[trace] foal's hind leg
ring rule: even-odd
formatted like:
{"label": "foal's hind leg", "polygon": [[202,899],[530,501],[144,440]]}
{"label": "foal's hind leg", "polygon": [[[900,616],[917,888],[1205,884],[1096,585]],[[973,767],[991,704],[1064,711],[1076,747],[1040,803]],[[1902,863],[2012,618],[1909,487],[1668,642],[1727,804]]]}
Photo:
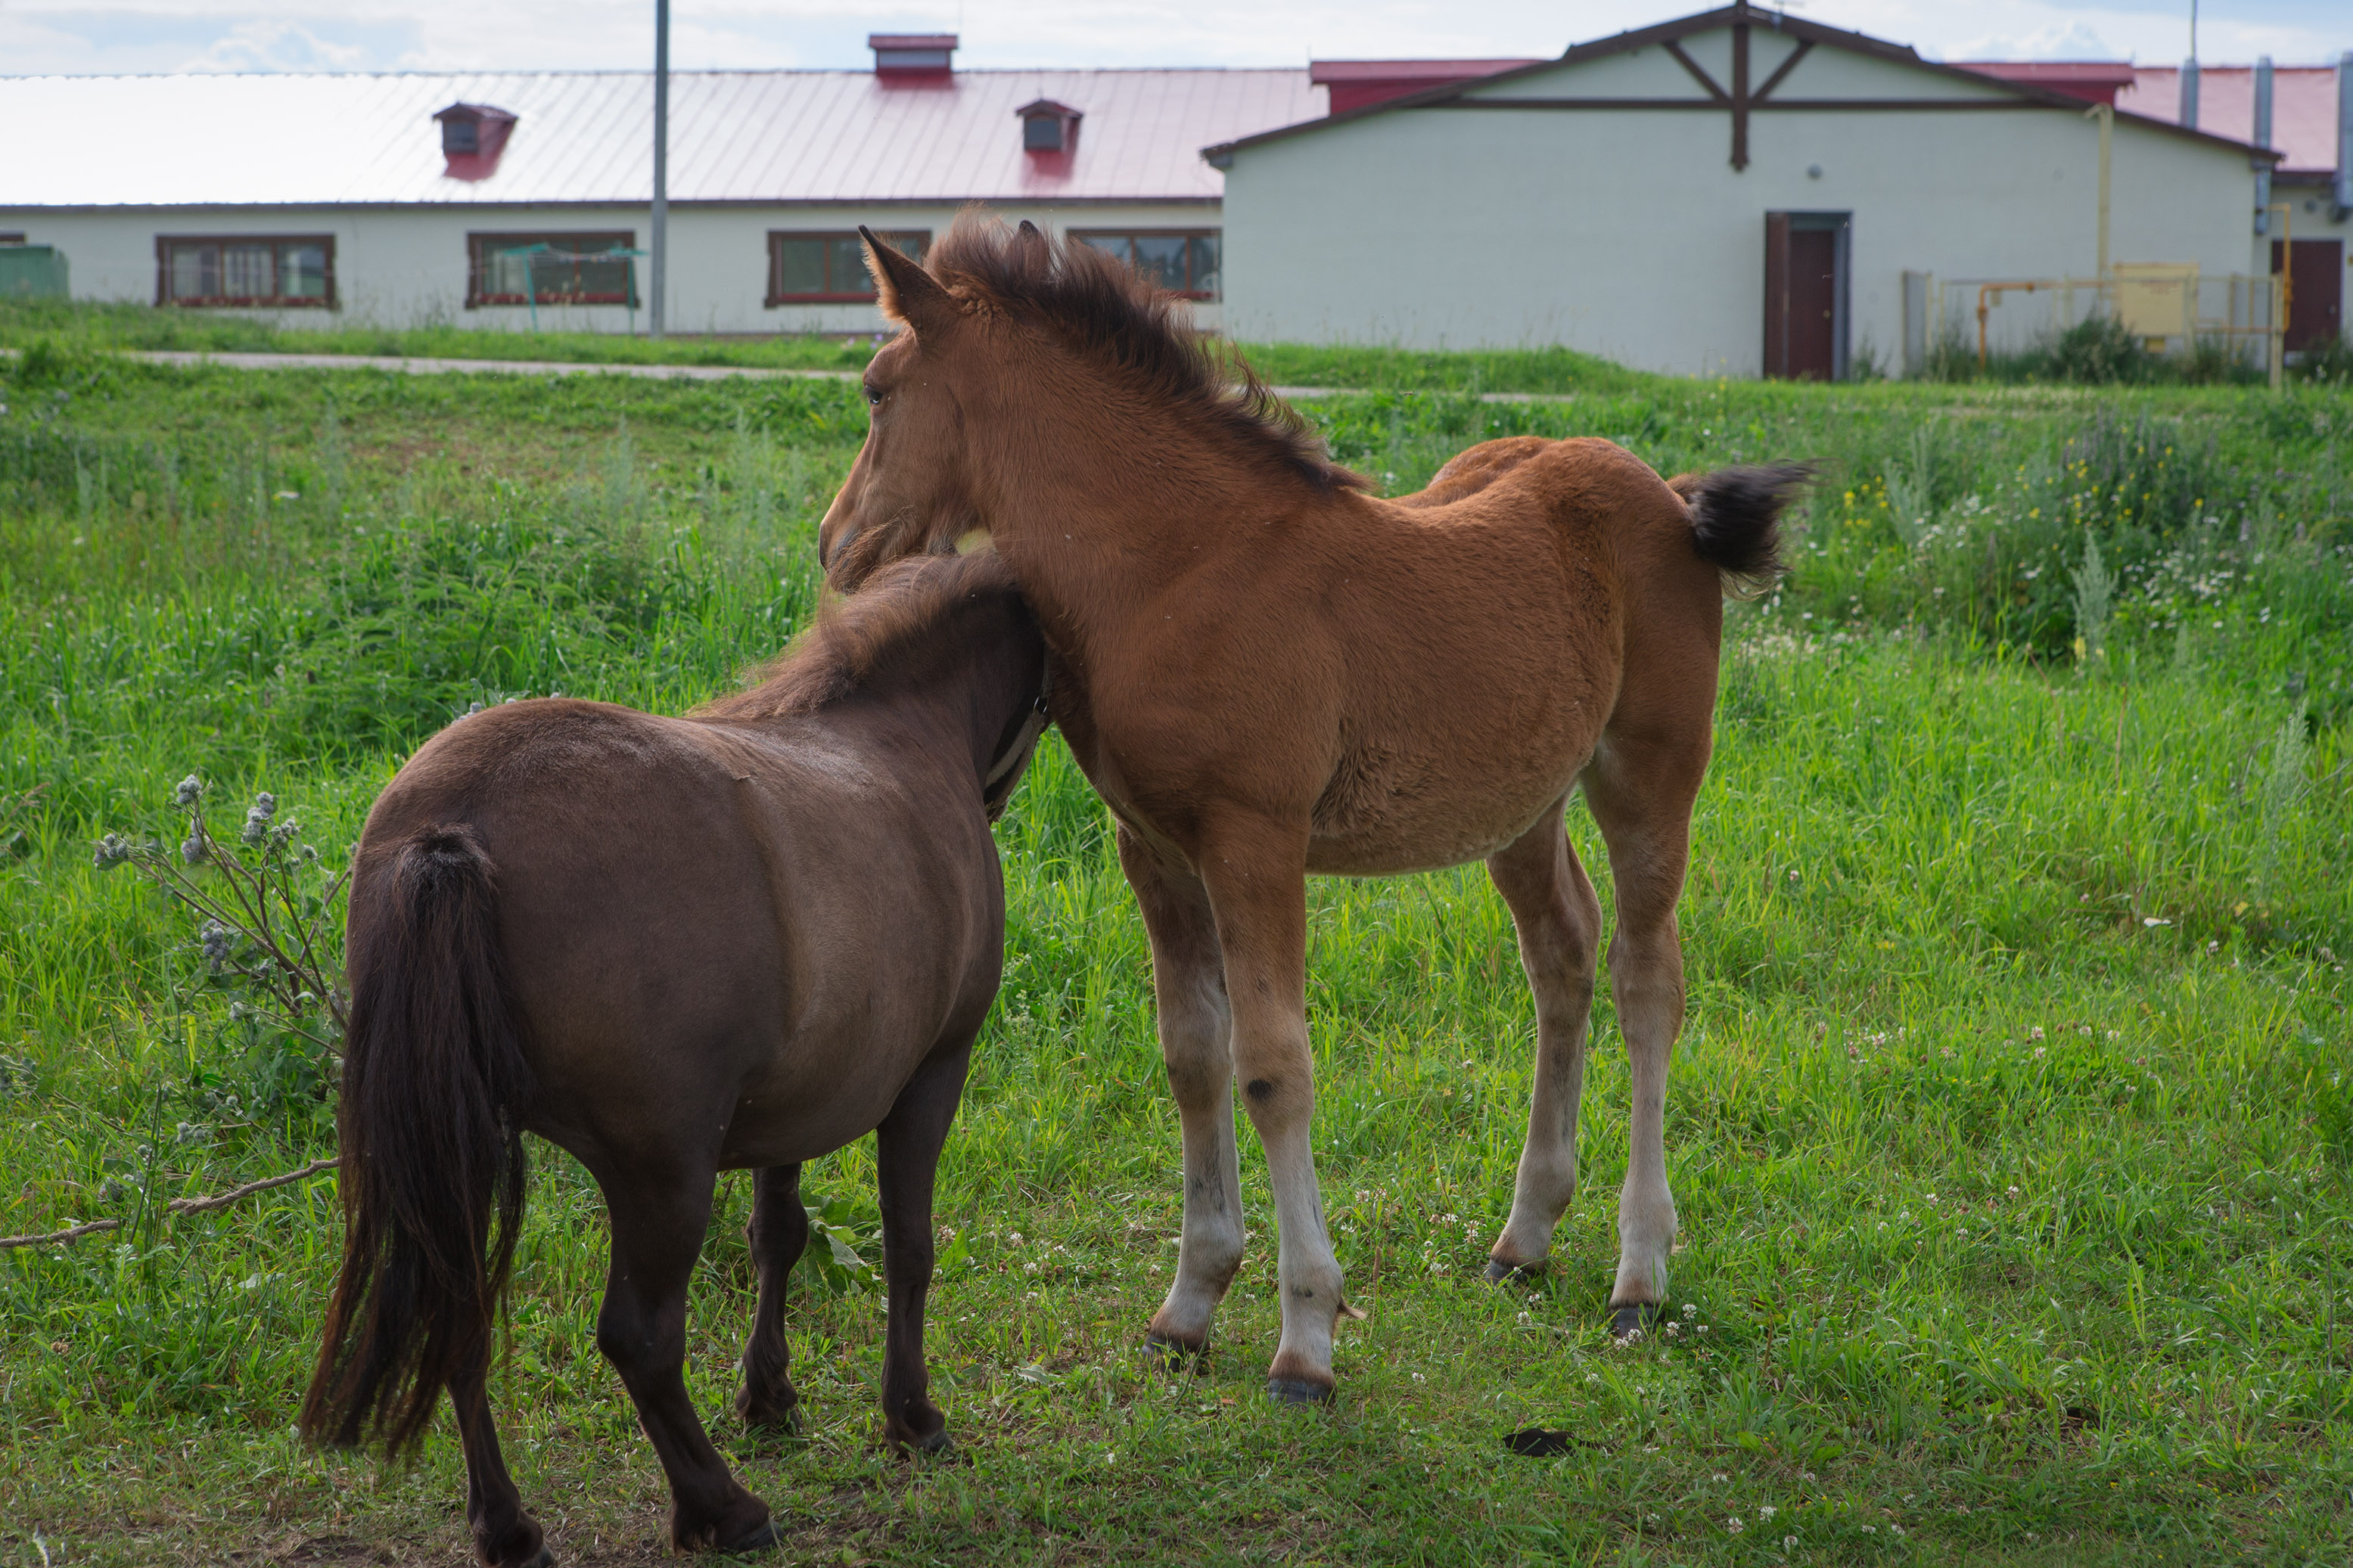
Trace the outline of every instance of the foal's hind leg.
{"label": "foal's hind leg", "polygon": [[1619,1211],[1620,1261],[1610,1300],[1614,1331],[1623,1336],[1655,1317],[1666,1300],[1668,1262],[1678,1224],[1663,1154],[1663,1113],[1672,1052],[1684,1013],[1683,973],[1675,909],[1687,867],[1690,813],[1706,762],[1704,731],[1695,744],[1669,736],[1608,737],[1583,775],[1588,803],[1608,845],[1615,897],[1616,929],[1608,953],[1615,1010],[1629,1054],[1630,1086],[1628,1167]]}
{"label": "foal's hind leg", "polygon": [[924,1310],[935,1258],[932,1225],[934,1182],[938,1160],[955,1115],[967,1071],[972,1037],[967,1034],[960,1042],[936,1050],[907,1084],[877,1131],[878,1180],[888,1298],[884,1376],[885,1436],[893,1443],[935,1454],[950,1447],[943,1415],[928,1395],[928,1373],[923,1352]]}
{"label": "foal's hind leg", "polygon": [[466,1512],[478,1560],[491,1568],[552,1568],[557,1559],[544,1544],[541,1528],[522,1504],[520,1495],[505,1466],[486,1393],[491,1344],[486,1334],[448,1382],[462,1447],[468,1484]]}
{"label": "foal's hind leg", "polygon": [[784,1300],[788,1276],[806,1246],[808,1232],[807,1215],[799,1195],[799,1163],[761,1169],[754,1173],[754,1203],[746,1232],[759,1282],[754,1326],[743,1356],[744,1384],[735,1399],[736,1413],[749,1426],[798,1433],[797,1395],[788,1375],[790,1355],[784,1321]]}
{"label": "foal's hind leg", "polygon": [[1157,1026],[1168,1080],[1179,1112],[1183,1142],[1183,1210],[1176,1279],[1148,1329],[1147,1343],[1189,1355],[1205,1350],[1214,1315],[1240,1263],[1244,1241],[1232,1099],[1231,1022],[1214,920],[1204,886],[1187,868],[1169,866],[1123,826],[1116,837],[1124,868],[1137,898],[1152,947]]}
{"label": "foal's hind leg", "polygon": [[598,1346],[619,1373],[670,1481],[673,1496],[671,1535],[676,1548],[747,1552],[776,1543],[767,1506],[735,1482],[696,1415],[683,1383],[688,1282],[708,1224],[714,1174],[710,1169],[667,1171],[643,1164],[597,1173],[611,1214],[612,1265],[597,1325]]}
{"label": "foal's hind leg", "polygon": [[1596,971],[1599,919],[1598,898],[1564,832],[1564,801],[1556,803],[1526,834],[1487,861],[1492,879],[1512,911],[1524,965],[1536,1004],[1537,1052],[1526,1142],[1520,1160],[1512,1212],[1491,1253],[1490,1280],[1543,1270],[1555,1228],[1575,1195],[1579,1113]]}

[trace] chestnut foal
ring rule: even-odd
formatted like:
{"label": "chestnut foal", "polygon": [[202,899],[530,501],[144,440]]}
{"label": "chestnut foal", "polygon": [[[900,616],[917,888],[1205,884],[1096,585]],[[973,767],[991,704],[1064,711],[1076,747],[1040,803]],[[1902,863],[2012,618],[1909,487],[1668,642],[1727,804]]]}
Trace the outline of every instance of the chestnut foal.
{"label": "chestnut foal", "polygon": [[1608,845],[1618,899],[1609,973],[1631,1065],[1630,1156],[1620,1202],[1613,1323],[1626,1333],[1662,1301],[1676,1220],[1662,1145],[1668,1064],[1684,1005],[1675,908],[1684,877],[1690,814],[1710,753],[1723,593],[1775,573],[1778,517],[1802,468],[1732,469],[1669,485],[1628,452],[1602,439],[1494,441],[1457,458],[1419,498],[1374,500],[1252,379],[1234,388],[1172,301],[1094,249],[967,214],[920,265],[866,237],[883,310],[905,327],[865,373],[871,433],[820,531],[830,581],[850,588],[880,563],[985,530],[1039,617],[1055,666],[1054,717],[1118,823],[1117,845],[1152,942],[1160,1040],[1184,1130],[1184,1207],[1177,1277],[1149,1329],[1156,1345],[1198,1351],[1244,1243],[1230,1086],[1236,1079],[1266,1154],[1278,1219],[1282,1328],[1269,1389],[1285,1401],[1329,1396],[1335,1319],[1347,1313],[1309,1142],[1314,1086],[1304,1009],[1304,876],[1392,874],[1483,858],[1514,920],[1539,1017],[1534,1098],[1511,1215],[1492,1251],[1491,1276],[1541,1269],[1576,1183],[1576,1134],[1600,925],[1598,900],[1564,833],[1564,804],[1580,785]]}
{"label": "chestnut foal", "polygon": [[523,1130],[568,1149],[599,1183],[610,1213],[612,1259],[596,1341],[620,1374],[672,1486],[674,1544],[744,1551],[776,1542],[767,1506],[735,1481],[696,1416],[682,1379],[688,1286],[723,1168],[755,1171],[749,1237],[760,1288],[736,1409],[751,1425],[791,1427],[797,1412],[782,1315],[786,1279],[807,1237],[799,1163],[876,1130],[888,1304],[883,1395],[887,1436],[925,1450],[945,1447],[943,1413],[928,1399],[922,1318],[933,1267],[932,1184],[976,1034],[999,986],[1004,921],[1002,878],[988,824],[1015,788],[1042,726],[1046,656],[1035,624],[998,563],[985,554],[902,563],[828,613],[764,682],[680,720],[565,699],[497,706],[441,731],[406,763],[373,807],[359,849],[348,919],[353,1010],[340,1111],[346,1252],[301,1429],[341,1447],[379,1436],[396,1452],[417,1441],[448,1388],[465,1454],[470,1533],[485,1564],[554,1562],[503,1464],[486,1392],[492,1330],[523,1206]]}

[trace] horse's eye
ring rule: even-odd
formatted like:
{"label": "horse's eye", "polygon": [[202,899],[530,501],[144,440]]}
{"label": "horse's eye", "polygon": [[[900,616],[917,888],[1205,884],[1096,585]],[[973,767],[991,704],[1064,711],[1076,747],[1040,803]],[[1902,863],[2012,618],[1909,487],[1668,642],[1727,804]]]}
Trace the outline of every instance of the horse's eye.
{"label": "horse's eye", "polygon": [[883,395],[881,390],[870,384],[864,388],[866,397],[871,406],[879,406],[883,400]]}

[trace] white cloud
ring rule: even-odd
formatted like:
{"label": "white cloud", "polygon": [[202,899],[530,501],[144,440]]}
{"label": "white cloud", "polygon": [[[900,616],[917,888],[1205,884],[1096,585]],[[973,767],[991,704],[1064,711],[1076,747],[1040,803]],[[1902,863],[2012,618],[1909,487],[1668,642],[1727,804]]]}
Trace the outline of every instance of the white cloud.
{"label": "white cloud", "polygon": [[[869,30],[960,30],[967,66],[1297,65],[1312,58],[1556,54],[1567,45],[1704,8],[1710,0],[673,0],[673,62],[681,68],[860,67]],[[0,62],[9,72],[204,69],[625,68],[649,63],[652,6],[644,0],[125,0],[120,10],[37,0],[28,8],[0,10]],[[2171,0],[2106,5],[2054,0],[1794,0],[1789,9],[1812,20],[1912,44],[1932,58],[1985,57],[2179,58],[2187,48],[2186,16]],[[2201,24],[2201,54],[2208,59],[2330,59],[2353,44],[2353,16],[2340,0],[2245,0],[2246,9]]]}
{"label": "white cloud", "polygon": [[2095,32],[2081,21],[2041,28],[2021,37],[1989,36],[1965,41],[1947,52],[1947,58],[1954,59],[2016,59],[2043,61],[2114,60],[2122,57]]}
{"label": "white cloud", "polygon": [[264,20],[239,21],[227,33],[182,64],[181,69],[191,71],[329,71],[364,69],[375,65],[364,45],[329,41],[300,22]]}

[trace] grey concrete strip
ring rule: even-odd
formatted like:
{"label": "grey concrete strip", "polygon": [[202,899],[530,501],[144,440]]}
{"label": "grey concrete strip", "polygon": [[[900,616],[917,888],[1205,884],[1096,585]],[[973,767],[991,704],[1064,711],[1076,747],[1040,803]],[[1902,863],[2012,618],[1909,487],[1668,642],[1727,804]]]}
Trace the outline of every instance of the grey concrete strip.
{"label": "grey concrete strip", "polygon": [[[1568,393],[1494,392],[1475,395],[1476,401],[1486,404],[1525,404],[1543,402],[1573,402],[1578,395]],[[1309,400],[1354,395],[1372,395],[1372,389],[1281,386],[1269,388],[1276,395],[1286,400]],[[1395,394],[1401,396],[1461,395],[1456,393],[1408,389]]]}
{"label": "grey concrete strip", "polygon": [[701,380],[793,378],[833,380],[858,380],[860,372],[778,368],[609,363],[584,363],[267,353],[213,353],[170,351],[135,351],[126,356],[149,363],[185,366],[214,365],[243,369],[372,369],[408,374],[607,374],[646,378]]}
{"label": "grey concrete strip", "polygon": [[[616,363],[587,363],[237,352],[126,351],[123,356],[149,363],[183,366],[216,365],[241,369],[372,369],[401,374],[613,374],[644,378],[712,381],[740,378],[852,381],[860,378],[859,371]],[[1277,397],[1295,401],[1369,395],[1367,389],[1295,386],[1271,387]],[[1478,401],[1493,404],[1574,401],[1575,394],[1499,392],[1478,395]],[[0,357],[14,357],[16,350],[0,349]]]}

